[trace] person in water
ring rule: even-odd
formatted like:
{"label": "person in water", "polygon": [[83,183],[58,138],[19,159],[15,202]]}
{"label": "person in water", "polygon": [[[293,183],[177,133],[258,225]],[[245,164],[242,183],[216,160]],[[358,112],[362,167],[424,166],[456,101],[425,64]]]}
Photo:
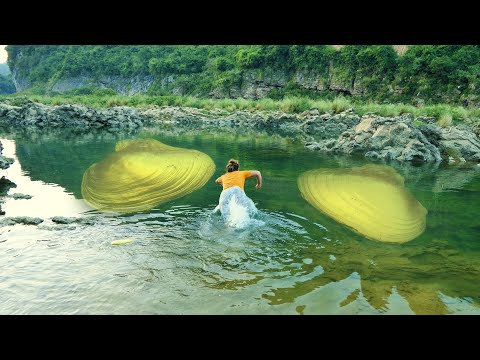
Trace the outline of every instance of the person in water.
{"label": "person in water", "polygon": [[220,210],[224,219],[229,226],[240,227],[247,222],[248,218],[254,215],[257,211],[256,207],[251,199],[247,197],[244,191],[244,184],[246,179],[255,176],[257,179],[256,189],[259,189],[262,185],[262,176],[259,170],[251,170],[239,171],[239,164],[237,160],[231,159],[226,166],[226,173],[215,180],[215,182],[223,187],[223,189],[219,199],[219,204],[214,211]]}
{"label": "person in water", "polygon": [[237,186],[244,191],[244,187],[245,179],[255,176],[257,179],[257,183],[254,188],[259,189],[262,185],[262,179],[261,172],[256,170],[251,170],[239,171],[239,164],[237,160],[231,159],[226,166],[226,174],[223,175],[216,179],[216,183],[223,186],[224,191],[232,187]]}

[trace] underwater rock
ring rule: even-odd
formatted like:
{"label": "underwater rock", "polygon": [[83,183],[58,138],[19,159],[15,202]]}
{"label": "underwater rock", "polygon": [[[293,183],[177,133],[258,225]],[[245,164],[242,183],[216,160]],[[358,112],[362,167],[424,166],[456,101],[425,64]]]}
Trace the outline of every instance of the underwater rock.
{"label": "underwater rock", "polygon": [[162,203],[178,198],[193,192],[203,187],[213,174],[215,170],[215,164],[209,156],[199,151],[169,146],[153,139],[139,139],[135,140],[123,140],[117,143],[114,153],[108,156],[103,160],[89,167],[84,173],[82,183],[82,196],[87,203],[96,209],[107,212],[130,213],[147,211]]}
{"label": "underwater rock", "polygon": [[19,199],[31,199],[32,197],[32,195],[25,194],[19,193],[15,193],[11,195],[12,198],[16,200]]}
{"label": "underwater rock", "polygon": [[305,172],[298,178],[298,186],[303,197],[313,206],[337,221],[344,224],[366,237],[377,241],[400,243],[410,241],[422,234],[425,229],[427,211],[404,187],[404,178],[389,166],[371,164],[362,167],[346,169],[316,169]]}
{"label": "underwater rock", "polygon": [[94,217],[88,216],[90,217],[78,217],[80,218],[71,217],[55,216],[50,219],[55,223],[58,224],[69,224],[76,223],[86,225],[93,225],[97,223],[97,221]]}
{"label": "underwater rock", "polygon": [[3,176],[0,179],[0,196],[6,196],[10,188],[16,188],[17,186],[16,184]]}
{"label": "underwater rock", "polygon": [[13,160],[15,159],[3,156],[2,157],[3,147],[3,146],[1,142],[0,143],[0,169],[6,169],[15,161]]}
{"label": "underwater rock", "polygon": [[75,218],[69,218],[60,216],[56,216],[51,218],[52,221],[58,224],[69,224],[75,222],[76,222],[77,219]]}
{"label": "underwater rock", "polygon": [[32,225],[37,225],[43,222],[43,220],[39,218],[35,217],[21,216],[17,216],[19,217],[10,217],[0,220],[0,226],[8,226],[17,224]]}

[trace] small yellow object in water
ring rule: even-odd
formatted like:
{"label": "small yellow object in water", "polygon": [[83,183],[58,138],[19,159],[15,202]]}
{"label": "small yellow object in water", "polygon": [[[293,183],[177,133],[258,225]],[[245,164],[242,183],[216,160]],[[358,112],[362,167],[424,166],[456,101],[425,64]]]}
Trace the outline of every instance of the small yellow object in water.
{"label": "small yellow object in water", "polygon": [[215,164],[209,156],[199,151],[169,146],[153,139],[120,140],[116,145],[115,152],[100,162],[92,165],[85,171],[82,181],[82,196],[87,203],[96,209],[107,212],[128,213],[147,211],[162,203],[178,198],[193,192],[203,187],[213,174],[215,170]]}
{"label": "small yellow object in water", "polygon": [[382,165],[367,165],[362,167],[347,169],[317,169],[305,172],[298,179],[298,186],[303,197],[313,206],[337,221],[349,227],[368,238],[384,242],[400,243],[409,241],[419,236],[425,230],[427,210],[404,188],[404,178],[391,167]]}
{"label": "small yellow object in water", "polygon": [[134,239],[130,238],[124,238],[126,239],[121,239],[112,241],[111,244],[114,245],[121,245],[130,243],[134,241]]}

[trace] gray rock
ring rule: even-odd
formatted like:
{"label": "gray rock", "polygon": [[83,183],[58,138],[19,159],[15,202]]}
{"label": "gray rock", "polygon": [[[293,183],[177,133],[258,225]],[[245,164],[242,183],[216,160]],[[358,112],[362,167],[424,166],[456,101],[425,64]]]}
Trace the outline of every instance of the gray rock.
{"label": "gray rock", "polygon": [[425,137],[426,137],[429,142],[436,146],[439,146],[439,140],[441,139],[442,133],[441,128],[435,125],[431,124],[428,124],[420,128],[420,130]]}
{"label": "gray rock", "polygon": [[301,129],[307,134],[313,136],[315,140],[320,140],[336,138],[345,131],[359,123],[360,119],[359,115],[350,114],[345,116],[345,114],[339,114],[332,116],[328,114],[323,115],[310,118],[300,125]]}
{"label": "gray rock", "polygon": [[32,197],[32,195],[25,194],[19,193],[16,193],[12,194],[12,197],[17,200],[18,199],[31,199]]}
{"label": "gray rock", "polygon": [[58,224],[68,224],[75,223],[87,225],[93,225],[97,222],[95,218],[89,217],[81,217],[77,218],[71,217],[69,218],[60,216],[56,216],[51,218],[52,221]]}
{"label": "gray rock", "polygon": [[[324,140],[318,141],[315,145],[311,144],[308,148],[321,150],[329,152],[335,152],[347,154],[362,154],[369,158],[377,160],[381,159],[413,162],[422,161],[420,162],[441,161],[440,151],[427,140],[426,136],[419,130],[412,126],[412,123],[409,117],[391,118],[385,118],[373,115],[367,114],[362,117],[360,121],[349,129],[341,133],[336,140]],[[429,134],[433,137],[437,133],[433,127]],[[342,112],[341,116],[348,116]]]}
{"label": "gray rock", "polygon": [[88,225],[95,225],[97,222],[98,221],[94,218],[90,217],[87,217],[83,218],[78,218],[76,222],[81,224]]}
{"label": "gray rock", "polygon": [[471,129],[465,126],[466,127],[450,127],[441,129],[441,136],[439,142],[441,150],[446,152],[449,149],[453,149],[459,152],[461,156],[466,160],[475,161],[480,161],[480,141],[476,134],[471,131]]}
{"label": "gray rock", "polygon": [[18,217],[10,217],[0,220],[0,226],[7,226],[16,224],[33,225],[37,225],[43,222],[43,220],[39,218],[35,217],[20,216]]}
{"label": "gray rock", "polygon": [[[470,161],[480,161],[480,141],[470,126],[459,126],[442,129],[435,125],[431,118],[422,118],[424,125],[419,128],[412,125],[413,116],[406,114],[393,118],[385,118],[369,113],[359,117],[350,109],[339,114],[319,114],[318,109],[311,109],[300,114],[287,114],[282,112],[244,111],[229,112],[222,109],[204,110],[171,106],[160,107],[156,106],[145,109],[118,107],[103,109],[92,109],[84,106],[66,104],[58,106],[48,106],[25,100],[21,106],[12,106],[5,100],[0,102],[0,121],[15,128],[68,128],[81,132],[104,127],[111,133],[136,130],[146,125],[171,126],[177,124],[184,126],[194,126],[201,129],[221,127],[236,129],[272,129],[285,135],[298,134],[309,142],[304,145],[309,149],[328,152],[350,154],[362,154],[372,159],[395,160],[409,162],[437,162],[449,156]],[[272,73],[262,75],[257,72],[248,74],[251,84],[252,97],[258,97],[262,87],[283,86],[283,75]],[[0,156],[0,168],[8,167],[14,160]]]}
{"label": "gray rock", "polygon": [[63,127],[74,128],[80,130],[87,130],[91,128],[109,127],[119,129],[134,129],[151,124],[152,118],[150,114],[144,114],[138,109],[126,107],[118,107],[102,109],[93,109],[80,105],[65,104],[57,106],[49,106],[27,101],[20,107],[15,107],[0,101],[0,121],[7,124],[16,127],[35,127],[39,128],[50,127]]}
{"label": "gray rock", "polygon": [[1,156],[0,154],[0,169],[6,169],[10,167],[10,166],[14,161],[14,159],[7,157]]}
{"label": "gray rock", "polygon": [[11,226],[16,225],[17,223],[9,218],[0,218],[0,227]]}
{"label": "gray rock", "polygon": [[0,196],[5,196],[11,188],[16,188],[17,186],[16,184],[3,176],[0,179]]}
{"label": "gray rock", "polygon": [[426,162],[432,160],[429,153],[426,149],[425,144],[415,139],[413,139],[407,144],[405,148],[402,152],[400,158],[401,160],[417,162]]}
{"label": "gray rock", "polygon": [[369,151],[365,153],[365,157],[374,160],[378,160],[382,159],[382,156],[378,153],[375,151]]}
{"label": "gray rock", "polygon": [[76,218],[69,218],[60,216],[56,216],[51,218],[52,221],[59,224],[68,224],[72,223],[76,221]]}

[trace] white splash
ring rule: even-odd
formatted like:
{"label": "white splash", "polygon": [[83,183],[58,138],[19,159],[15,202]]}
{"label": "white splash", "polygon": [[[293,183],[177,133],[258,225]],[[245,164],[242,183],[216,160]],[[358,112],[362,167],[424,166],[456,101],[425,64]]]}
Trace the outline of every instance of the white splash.
{"label": "white splash", "polygon": [[243,229],[250,225],[261,225],[264,223],[252,218],[258,211],[253,202],[250,198],[248,198],[242,189],[236,186],[235,186],[221,192],[219,201],[219,205],[215,208],[214,212],[220,211],[226,225],[233,228],[239,229]]}

